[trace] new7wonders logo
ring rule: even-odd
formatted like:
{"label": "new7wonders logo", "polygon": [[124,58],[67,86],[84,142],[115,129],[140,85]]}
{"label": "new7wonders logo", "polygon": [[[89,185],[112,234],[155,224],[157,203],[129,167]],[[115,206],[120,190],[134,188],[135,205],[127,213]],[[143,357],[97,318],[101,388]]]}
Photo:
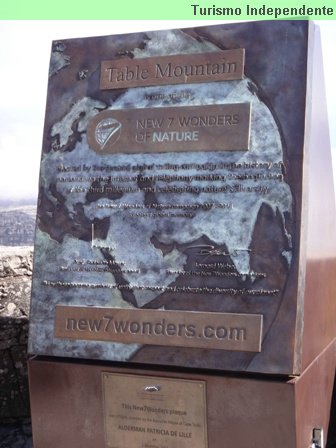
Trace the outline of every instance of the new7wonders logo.
{"label": "new7wonders logo", "polygon": [[95,142],[100,146],[100,150],[104,150],[107,145],[114,145],[120,137],[121,132],[122,124],[115,119],[110,117],[100,120],[96,126],[94,133]]}
{"label": "new7wonders logo", "polygon": [[89,123],[87,130],[87,136],[89,147],[98,153],[103,154],[117,152],[115,148],[122,139],[122,130],[123,126],[122,121],[122,117],[115,116],[114,111],[106,110],[105,111],[98,113]]}

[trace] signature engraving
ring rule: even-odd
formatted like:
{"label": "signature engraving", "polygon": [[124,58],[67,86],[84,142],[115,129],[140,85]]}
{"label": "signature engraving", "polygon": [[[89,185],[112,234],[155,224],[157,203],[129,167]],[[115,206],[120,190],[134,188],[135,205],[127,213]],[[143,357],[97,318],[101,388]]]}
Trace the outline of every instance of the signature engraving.
{"label": "signature engraving", "polygon": [[110,251],[116,250],[115,249],[115,247],[104,244],[97,243],[97,241],[95,238],[95,231],[94,224],[92,224],[91,227],[91,248],[104,249]]}
{"label": "signature engraving", "polygon": [[200,255],[219,256],[238,256],[239,251],[240,252],[251,252],[251,250],[249,249],[243,249],[237,248],[230,252],[226,251],[223,249],[216,249],[215,246],[211,245],[200,245],[196,246],[191,246],[186,249],[199,249],[198,253],[196,254]]}

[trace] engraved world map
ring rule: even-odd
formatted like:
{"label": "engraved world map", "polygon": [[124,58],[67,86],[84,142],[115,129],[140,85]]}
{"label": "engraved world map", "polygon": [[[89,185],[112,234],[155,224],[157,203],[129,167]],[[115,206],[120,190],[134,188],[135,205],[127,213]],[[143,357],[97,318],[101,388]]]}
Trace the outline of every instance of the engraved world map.
{"label": "engraved world map", "polygon": [[[224,312],[260,312],[266,301],[270,311],[265,320],[265,332],[269,328],[281,300],[285,279],[292,262],[292,233],[293,199],[291,189],[287,181],[282,139],[274,114],[260,96],[256,83],[246,75],[242,79],[199,83],[128,88],[103,98],[97,95],[98,87],[89,89],[67,103],[66,113],[55,118],[48,132],[50,147],[44,149],[41,164],[38,228],[36,238],[35,265],[31,352],[61,354],[70,350],[75,356],[127,360],[142,347],[137,344],[127,344],[60,340],[53,337],[53,310],[56,305],[100,306],[113,308]],[[200,122],[209,129],[212,119],[233,129],[242,119],[237,112],[230,115],[229,105],[249,104],[249,146],[222,151],[208,146],[202,151],[183,150],[183,146],[199,138]],[[220,51],[219,47],[210,41],[197,39],[178,30],[147,33],[143,46],[128,49],[128,56],[135,59],[150,58],[170,54],[197,54]],[[168,110],[187,110],[195,125],[190,135],[176,132],[172,138],[153,112],[149,120],[144,120],[144,109],[159,110]],[[117,118],[131,110],[134,117],[140,149],[137,153],[128,153],[122,134],[127,124],[118,119],[110,118],[104,121],[99,117],[112,117],[115,110]],[[51,81],[71,68],[72,61],[65,46],[59,45],[53,53],[51,61]],[[157,135],[155,144],[159,146],[163,141],[166,149],[156,152],[154,147],[146,145],[146,135]],[[93,149],[88,130],[93,123],[100,123],[96,133],[97,147]],[[204,113],[201,107],[210,106],[223,106],[226,112]],[[116,153],[100,151],[108,140],[110,145],[119,145]],[[87,76],[81,71],[78,83]],[[180,145],[179,153],[174,150],[174,145]]]}

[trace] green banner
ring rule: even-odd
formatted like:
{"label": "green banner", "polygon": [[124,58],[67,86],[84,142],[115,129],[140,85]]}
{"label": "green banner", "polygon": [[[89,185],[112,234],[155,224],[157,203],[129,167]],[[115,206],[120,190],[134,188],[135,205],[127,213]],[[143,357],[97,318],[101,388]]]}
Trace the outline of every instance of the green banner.
{"label": "green banner", "polygon": [[124,1],[112,0],[85,1],[81,0],[57,0],[57,2],[48,2],[44,0],[17,0],[13,1],[3,0],[0,6],[0,20],[17,20],[21,19],[54,20],[64,19],[79,20],[161,20],[191,20],[195,19],[218,20],[258,20],[299,19],[332,20],[336,19],[336,6],[334,0],[289,0],[285,1],[275,0],[224,0],[187,0],[151,1],[128,0]]}

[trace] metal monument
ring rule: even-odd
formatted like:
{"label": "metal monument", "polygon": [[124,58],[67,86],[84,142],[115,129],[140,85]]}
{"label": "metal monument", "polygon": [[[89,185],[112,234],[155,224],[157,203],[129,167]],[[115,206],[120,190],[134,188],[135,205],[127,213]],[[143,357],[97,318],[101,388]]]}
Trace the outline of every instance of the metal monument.
{"label": "metal monument", "polygon": [[[53,42],[42,153],[32,295],[29,353],[38,356],[30,362],[33,418],[48,414],[50,422],[56,421],[69,396],[70,409],[63,416],[81,431],[64,431],[62,447],[92,446],[118,448],[220,448],[224,439],[237,448],[244,448],[252,436],[260,447],[282,447],[281,431],[293,431],[287,448],[304,448],[327,423],[335,362],[336,308],[335,293],[335,209],[321,57],[317,29],[307,21],[267,21],[59,41]],[[302,415],[297,412],[312,380],[316,383],[316,392],[330,398],[314,407],[307,399]],[[41,429],[35,431],[36,448],[56,443],[56,422],[51,436]],[[52,384],[59,391],[52,411],[48,411],[43,400]],[[257,409],[254,424],[246,422],[247,401]],[[50,379],[41,387],[41,375]],[[265,430],[258,428],[262,421],[268,422]],[[278,435],[274,427],[277,420],[281,430]],[[86,398],[79,393],[85,383]]]}

